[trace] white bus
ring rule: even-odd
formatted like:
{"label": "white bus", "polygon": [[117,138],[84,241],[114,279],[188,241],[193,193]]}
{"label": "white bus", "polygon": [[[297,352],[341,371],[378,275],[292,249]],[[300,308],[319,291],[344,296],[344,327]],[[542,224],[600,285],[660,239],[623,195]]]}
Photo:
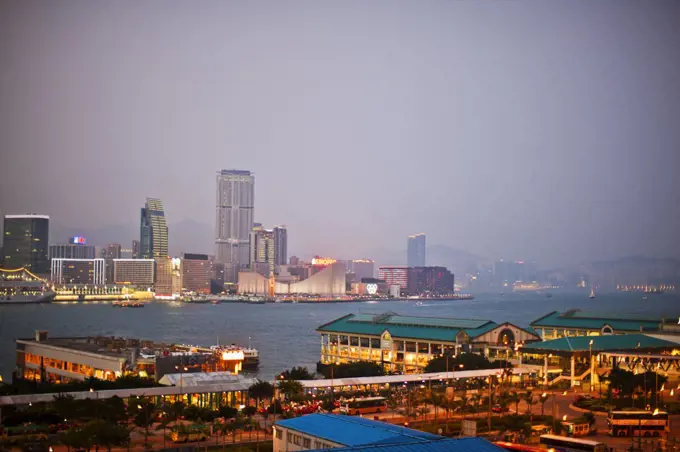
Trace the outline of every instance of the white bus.
{"label": "white bus", "polygon": [[540,438],[540,444],[550,449],[563,452],[608,452],[609,449],[606,444],[601,442],[581,439],[563,436],[551,435],[542,435]]}
{"label": "white bus", "polygon": [[653,436],[658,437],[663,435],[668,429],[668,413],[657,411],[610,411],[607,419],[608,427],[608,433],[612,436],[624,437],[627,436],[642,436],[649,437]]}

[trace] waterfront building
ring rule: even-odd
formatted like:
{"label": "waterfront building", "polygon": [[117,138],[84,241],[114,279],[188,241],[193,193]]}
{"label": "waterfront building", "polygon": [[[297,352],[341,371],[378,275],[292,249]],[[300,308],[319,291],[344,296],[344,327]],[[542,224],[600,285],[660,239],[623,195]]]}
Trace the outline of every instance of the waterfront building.
{"label": "waterfront building", "polygon": [[49,274],[48,250],[49,230],[49,215],[26,214],[24,215],[4,215],[3,239],[4,267],[10,269],[24,268],[36,274]]}
{"label": "waterfront building", "polygon": [[230,282],[235,282],[238,271],[249,266],[249,247],[250,233],[253,228],[254,208],[254,191],[255,176],[248,170],[223,170],[217,173],[216,210],[216,253],[217,261],[228,265],[225,278]]}
{"label": "waterfront building", "polygon": [[113,259],[114,271],[114,283],[139,286],[144,287],[153,287],[155,280],[155,263],[154,259]]}
{"label": "waterfront building", "polygon": [[140,252],[140,244],[139,240],[133,240],[132,243],[131,254],[132,259],[137,259],[141,257]]}
{"label": "waterfront building", "polygon": [[366,296],[372,296],[379,295],[383,296],[389,294],[389,286],[385,281],[374,278],[362,278],[360,282],[355,282],[351,284],[351,293],[355,295]]}
{"label": "waterfront building", "polygon": [[[430,442],[445,440],[442,436],[365,418],[331,414],[316,413],[290,419],[278,420],[274,424],[273,452],[289,452],[322,449],[367,446],[382,448],[387,444],[397,444],[404,445],[411,444],[426,447]],[[428,449],[419,449],[425,451]]]}
{"label": "waterfront building", "polygon": [[426,266],[426,237],[424,233],[419,233],[414,235],[409,235],[407,243],[407,267],[422,267]]}
{"label": "waterfront building", "polygon": [[140,257],[146,259],[150,259],[168,256],[168,230],[163,205],[160,199],[154,198],[147,198],[145,206],[141,209],[140,224]]}
{"label": "waterfront building", "polygon": [[285,225],[279,225],[274,227],[273,231],[274,233],[274,263],[276,266],[285,265],[288,263],[287,228]]}
{"label": "waterfront building", "polygon": [[438,294],[450,294],[454,293],[454,276],[446,267],[409,267],[407,285],[409,294],[414,295],[418,295],[427,293]]}
{"label": "waterfront building", "polygon": [[193,346],[156,343],[152,341],[128,338],[104,337],[49,337],[47,331],[36,331],[35,338],[16,339],[17,377],[37,381],[48,381],[61,383],[71,381],[81,381],[91,377],[112,381],[122,376],[131,375],[152,378],[158,381],[167,374],[176,373],[176,367],[186,368],[186,373],[190,374],[194,373],[231,372],[236,374],[241,371],[244,355],[242,349],[213,349]]}
{"label": "waterfront building", "polygon": [[315,295],[335,297],[345,295],[346,291],[346,276],[344,264],[337,262],[320,269],[317,273],[302,281],[297,281],[278,276],[273,279],[265,277],[255,272],[238,272],[238,293],[243,294],[272,295],[296,295]]}
{"label": "waterfront building", "polygon": [[88,245],[85,237],[79,236],[70,237],[67,244],[53,244],[48,246],[48,256],[50,260],[55,258],[68,259],[92,259],[96,258],[96,250],[94,246]]}
{"label": "waterfront building", "polygon": [[373,362],[380,365],[388,372],[420,373],[430,360],[445,353],[457,354],[461,352],[468,352],[481,354],[491,359],[508,359],[516,356],[514,345],[540,340],[539,336],[532,332],[509,323],[498,324],[489,320],[421,317],[403,316],[394,313],[376,314],[350,314],[320,326],[317,330],[321,335],[321,362],[325,364],[364,361]]}
{"label": "waterfront building", "polygon": [[[255,271],[262,274],[267,277],[274,272],[275,266],[276,249],[275,244],[275,234],[274,230],[268,230],[261,227],[255,227],[250,234],[250,267],[251,271]],[[265,272],[261,271],[266,268]]]}
{"label": "waterfront building", "polygon": [[163,257],[156,259],[156,280],[154,286],[155,298],[170,299],[180,298],[182,291],[182,260],[178,258]]}
{"label": "waterfront building", "polygon": [[644,314],[607,313],[586,311],[576,309],[572,309],[562,313],[555,311],[549,313],[531,322],[531,327],[545,340],[554,339],[569,336],[589,336],[629,334],[643,332],[661,334],[666,333],[675,334],[680,316],[676,315],[663,316],[648,313]]}
{"label": "waterfront building", "polygon": [[406,289],[408,286],[408,268],[401,266],[394,266],[390,267],[379,267],[379,279],[384,280],[390,286],[398,286],[403,289]]}
{"label": "waterfront building", "polygon": [[375,278],[375,261],[368,259],[359,259],[350,261],[350,266],[348,269],[354,273],[356,282],[366,278]]}
{"label": "waterfront building", "polygon": [[210,282],[214,272],[213,266],[209,256],[204,254],[184,253],[181,264],[182,286],[182,292],[187,292],[201,294],[210,294]]}
{"label": "waterfront building", "polygon": [[55,284],[69,284],[104,285],[106,282],[106,268],[105,259],[71,259],[55,258],[51,260],[51,281]]}
{"label": "waterfront building", "polygon": [[122,249],[121,245],[116,243],[111,243],[113,244],[108,244],[106,248],[105,249],[105,254],[104,258],[107,259],[111,260],[116,259],[120,259],[121,257]]}

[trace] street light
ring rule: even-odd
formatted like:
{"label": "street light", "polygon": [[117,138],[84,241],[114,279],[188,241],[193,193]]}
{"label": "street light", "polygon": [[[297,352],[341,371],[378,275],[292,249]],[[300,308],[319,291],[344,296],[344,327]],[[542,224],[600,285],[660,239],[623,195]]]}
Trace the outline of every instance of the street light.
{"label": "street light", "polygon": [[592,348],[594,341],[593,339],[590,339],[589,344],[589,360],[590,376],[590,380],[591,384],[589,385],[590,387],[590,391],[591,393],[593,389],[592,386],[592,382],[594,381],[593,372],[592,350]]}

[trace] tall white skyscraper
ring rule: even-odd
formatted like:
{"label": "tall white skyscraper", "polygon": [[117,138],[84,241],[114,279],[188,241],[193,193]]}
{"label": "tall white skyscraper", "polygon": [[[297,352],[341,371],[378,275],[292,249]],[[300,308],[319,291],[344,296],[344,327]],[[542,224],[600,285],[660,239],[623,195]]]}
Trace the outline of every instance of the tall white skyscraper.
{"label": "tall white skyscraper", "polygon": [[226,264],[225,279],[234,280],[238,271],[249,265],[249,245],[250,233],[253,228],[254,202],[254,175],[248,170],[221,170],[217,175],[216,212],[216,254],[218,262]]}

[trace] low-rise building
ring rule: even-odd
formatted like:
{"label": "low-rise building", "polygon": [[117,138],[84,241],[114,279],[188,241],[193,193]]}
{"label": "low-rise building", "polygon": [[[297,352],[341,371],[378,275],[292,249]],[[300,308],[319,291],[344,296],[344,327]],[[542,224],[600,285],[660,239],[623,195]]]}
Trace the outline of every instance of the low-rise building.
{"label": "low-rise building", "polygon": [[325,364],[364,361],[373,362],[380,365],[388,372],[419,373],[425,368],[430,360],[445,353],[457,354],[461,352],[470,352],[482,354],[491,359],[507,359],[516,357],[515,345],[540,340],[540,337],[533,332],[509,323],[498,324],[490,320],[418,317],[404,316],[393,313],[377,314],[350,314],[320,326],[317,330],[321,335],[321,362]]}
{"label": "low-rise building", "polygon": [[354,417],[331,414],[310,414],[305,416],[283,420],[276,421],[273,428],[274,433],[273,452],[286,452],[374,445],[390,443],[395,444],[423,444],[433,441],[444,440],[442,436],[359,417]]}

